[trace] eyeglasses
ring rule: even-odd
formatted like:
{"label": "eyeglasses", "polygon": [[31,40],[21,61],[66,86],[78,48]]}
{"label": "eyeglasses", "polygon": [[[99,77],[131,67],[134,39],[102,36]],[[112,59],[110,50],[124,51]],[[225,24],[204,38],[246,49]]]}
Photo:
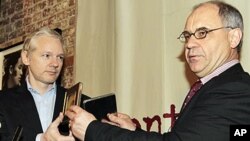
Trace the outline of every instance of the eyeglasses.
{"label": "eyeglasses", "polygon": [[183,31],[177,39],[178,39],[182,42],[186,43],[191,37],[193,34],[195,38],[198,39],[204,39],[207,35],[209,33],[213,31],[215,31],[221,29],[228,28],[232,29],[234,28],[227,26],[229,27],[223,27],[212,29],[208,29],[205,27],[203,27],[196,29],[197,30],[193,33],[191,33],[187,31]]}

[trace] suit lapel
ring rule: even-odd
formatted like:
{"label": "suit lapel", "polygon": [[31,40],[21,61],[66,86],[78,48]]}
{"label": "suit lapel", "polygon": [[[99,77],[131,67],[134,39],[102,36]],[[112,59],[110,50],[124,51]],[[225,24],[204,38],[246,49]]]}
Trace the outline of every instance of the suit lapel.
{"label": "suit lapel", "polygon": [[64,88],[63,88],[59,86],[57,86],[56,99],[55,104],[53,117],[52,121],[53,121],[58,117],[60,112],[62,112],[63,108],[64,98],[65,92]]}
{"label": "suit lapel", "polygon": [[[20,99],[21,100],[17,100],[18,105],[20,105],[20,109],[21,113],[20,113],[23,118],[23,119],[27,121],[27,126],[35,130],[38,130],[35,132],[39,133],[43,132],[39,116],[34,100],[31,94],[27,89],[26,84],[25,86],[21,86],[18,90],[18,94],[20,94],[18,99]],[[61,111],[62,113],[62,109],[64,100],[65,91],[64,88],[57,86],[57,89],[56,98],[54,110],[53,117],[52,121],[54,121],[58,116]],[[26,102],[23,102],[24,101]]]}
{"label": "suit lapel", "polygon": [[32,129],[36,131],[35,132],[39,133],[43,132],[39,116],[38,111],[37,111],[35,103],[33,98],[29,91],[25,88],[23,87],[19,87],[21,88],[17,90],[20,92],[18,92],[20,100],[16,101],[19,103],[21,111],[22,112],[20,116],[23,116],[24,120],[27,122],[26,126]]}
{"label": "suit lapel", "polygon": [[205,85],[203,85],[192,98],[190,101],[186,106],[180,113],[178,117],[178,119],[175,124],[177,124],[177,123],[182,121],[183,118],[184,120],[185,115],[189,113],[189,112],[192,108],[196,102],[196,101],[200,95],[200,94],[204,93],[205,89],[206,91],[208,86],[207,84]]}

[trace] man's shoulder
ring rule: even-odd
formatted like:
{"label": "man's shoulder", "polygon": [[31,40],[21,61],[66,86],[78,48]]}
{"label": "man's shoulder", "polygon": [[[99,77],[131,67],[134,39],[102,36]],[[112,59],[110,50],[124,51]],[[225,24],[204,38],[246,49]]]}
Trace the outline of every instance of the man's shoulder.
{"label": "man's shoulder", "polygon": [[230,83],[231,82],[242,81],[242,82],[246,81],[250,81],[250,76],[248,72],[244,71],[244,70],[240,63],[236,64],[225,71],[221,73],[221,74],[214,78],[217,80],[224,81],[224,83],[226,82]]}

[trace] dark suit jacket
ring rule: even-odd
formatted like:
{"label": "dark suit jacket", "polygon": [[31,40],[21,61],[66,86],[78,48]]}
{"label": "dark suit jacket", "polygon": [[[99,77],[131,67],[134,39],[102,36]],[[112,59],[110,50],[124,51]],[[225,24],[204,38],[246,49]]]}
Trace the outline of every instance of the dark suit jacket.
{"label": "dark suit jacket", "polygon": [[[35,103],[31,94],[27,89],[27,87],[26,83],[22,86],[3,91],[0,92],[0,122],[2,126],[1,125],[0,132],[0,140],[2,141],[6,140],[7,141],[11,141],[11,139],[17,126],[20,125],[23,127],[23,131],[21,139],[23,141],[34,141],[37,134],[43,132],[38,113],[36,107]],[[54,109],[53,120],[58,117],[63,108],[65,89],[57,85],[56,100]]]}
{"label": "dark suit jacket", "polygon": [[154,132],[150,132],[140,131],[133,132],[96,121],[91,122],[86,131],[85,140],[98,141],[109,141],[113,140],[118,141],[229,141],[229,126],[235,124],[250,124],[250,76],[244,72],[240,64],[236,64],[221,74],[219,76],[215,77],[205,84],[191,100],[188,104],[183,111],[180,112],[180,115],[175,124],[171,132],[160,134]]}

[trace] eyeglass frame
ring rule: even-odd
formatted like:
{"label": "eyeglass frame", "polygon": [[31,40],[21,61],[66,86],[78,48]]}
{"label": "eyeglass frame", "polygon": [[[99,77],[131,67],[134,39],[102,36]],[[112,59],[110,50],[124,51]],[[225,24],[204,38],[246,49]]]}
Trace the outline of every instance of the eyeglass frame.
{"label": "eyeglass frame", "polygon": [[[192,35],[197,39],[202,39],[206,38],[207,34],[214,31],[221,29],[227,28],[234,29],[234,28],[230,26],[225,26],[227,27],[222,27],[211,29],[209,29],[205,27],[201,27],[195,30],[195,32],[191,33],[187,31],[183,31],[177,39],[181,40],[180,41],[185,43],[186,42],[190,39]],[[195,37],[198,35],[195,33],[199,33],[199,31],[204,31],[205,35],[204,33],[204,36],[199,37]],[[184,33],[188,33],[189,35],[189,36],[187,39],[184,35]],[[182,40],[183,39],[185,40]]]}

